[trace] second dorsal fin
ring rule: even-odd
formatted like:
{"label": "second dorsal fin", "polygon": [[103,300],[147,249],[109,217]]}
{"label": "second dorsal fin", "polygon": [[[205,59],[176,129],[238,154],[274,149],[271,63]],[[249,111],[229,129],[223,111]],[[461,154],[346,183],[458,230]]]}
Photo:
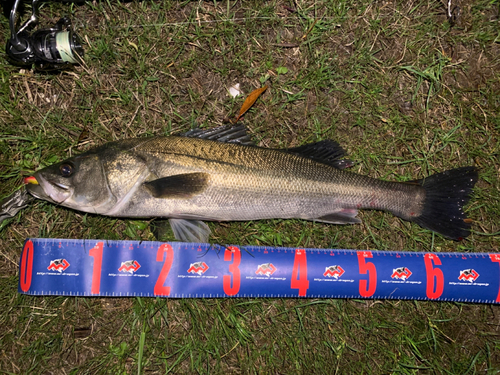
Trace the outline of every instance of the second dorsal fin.
{"label": "second dorsal fin", "polygon": [[346,155],[345,151],[337,142],[330,140],[321,141],[293,148],[287,149],[286,152],[302,156],[314,160],[314,161],[332,166],[338,169],[342,169],[350,167],[355,164],[352,160],[346,159],[340,159]]}

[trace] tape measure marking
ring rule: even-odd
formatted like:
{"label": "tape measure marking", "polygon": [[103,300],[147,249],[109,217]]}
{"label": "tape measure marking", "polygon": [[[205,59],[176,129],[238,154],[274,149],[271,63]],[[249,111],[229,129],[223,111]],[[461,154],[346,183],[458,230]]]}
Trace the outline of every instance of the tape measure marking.
{"label": "tape measure marking", "polygon": [[362,251],[338,249],[308,249],[225,246],[204,244],[122,241],[45,239],[26,239],[20,261],[19,293],[34,295],[125,297],[214,298],[233,297],[259,298],[296,297],[319,298],[360,298],[429,300],[486,303],[500,303],[500,254],[474,253],[419,253],[384,251]]}

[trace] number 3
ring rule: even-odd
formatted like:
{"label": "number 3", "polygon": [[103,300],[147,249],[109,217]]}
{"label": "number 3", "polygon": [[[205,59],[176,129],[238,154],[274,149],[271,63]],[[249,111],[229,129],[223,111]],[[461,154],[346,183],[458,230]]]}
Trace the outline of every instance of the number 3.
{"label": "number 3", "polygon": [[231,261],[234,253],[234,259],[233,263],[229,265],[229,271],[233,276],[233,284],[231,287],[231,275],[223,275],[223,288],[225,293],[229,296],[233,296],[239,293],[240,285],[241,280],[239,267],[241,259],[241,253],[240,249],[234,246],[230,246],[229,248],[226,248],[224,255],[224,261]]}

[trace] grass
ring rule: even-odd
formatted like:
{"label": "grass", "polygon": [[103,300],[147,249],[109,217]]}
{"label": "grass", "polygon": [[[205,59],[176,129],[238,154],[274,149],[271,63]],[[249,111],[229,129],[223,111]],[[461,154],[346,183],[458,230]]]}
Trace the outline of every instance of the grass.
{"label": "grass", "polygon": [[[499,5],[490,1],[460,1],[460,14],[452,27],[447,20],[444,1],[395,2],[349,1],[187,2],[160,0],[137,2],[99,2],[80,4],[45,3],[42,10],[44,27],[68,12],[85,43],[85,65],[58,74],[16,69],[0,56],[0,197],[8,195],[20,185],[22,176],[106,141],[131,137],[180,133],[194,126],[215,127],[238,112],[244,98],[230,99],[226,89],[239,82],[245,95],[265,83],[271,86],[242,120],[263,147],[288,147],[328,138],[338,140],[357,163],[352,169],[374,177],[406,181],[458,166],[478,165],[481,178],[467,212],[474,221],[472,235],[462,242],[452,242],[384,212],[363,211],[361,225],[339,226],[292,220],[272,220],[236,223],[210,223],[214,242],[258,245],[420,251],[499,252],[500,236],[500,84]],[[0,373],[244,373],[494,374],[500,372],[499,306],[405,301],[309,300],[260,299],[208,300],[37,298],[17,294],[19,254],[25,237],[83,238],[173,240],[173,234],[158,221],[123,220],[83,214],[37,200],[0,229],[0,301],[4,307],[0,315]],[[8,21],[2,17],[1,46],[8,38]]]}

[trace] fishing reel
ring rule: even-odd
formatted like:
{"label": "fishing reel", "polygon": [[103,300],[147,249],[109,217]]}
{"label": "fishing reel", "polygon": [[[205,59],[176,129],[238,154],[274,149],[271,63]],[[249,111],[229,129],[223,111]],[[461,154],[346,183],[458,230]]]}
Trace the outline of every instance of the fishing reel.
{"label": "fishing reel", "polygon": [[61,18],[54,26],[50,28],[33,31],[38,23],[38,13],[40,0],[32,0],[32,13],[29,19],[16,31],[16,20],[18,16],[18,10],[22,0],[15,0],[9,16],[10,36],[6,46],[6,53],[13,64],[20,66],[29,67],[33,65],[40,69],[61,69],[71,65],[80,63],[84,52],[81,43],[81,39],[72,29],[71,21],[65,17]]}

